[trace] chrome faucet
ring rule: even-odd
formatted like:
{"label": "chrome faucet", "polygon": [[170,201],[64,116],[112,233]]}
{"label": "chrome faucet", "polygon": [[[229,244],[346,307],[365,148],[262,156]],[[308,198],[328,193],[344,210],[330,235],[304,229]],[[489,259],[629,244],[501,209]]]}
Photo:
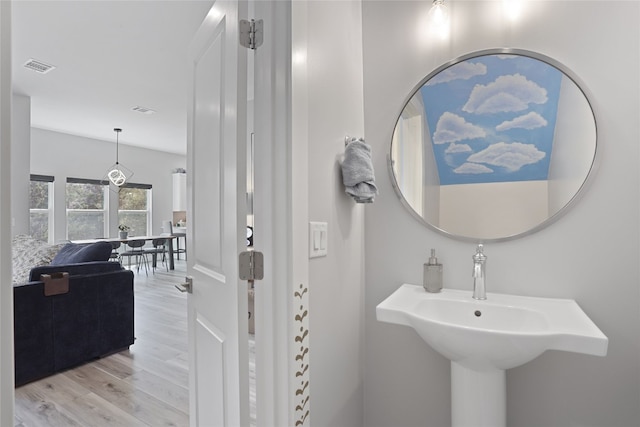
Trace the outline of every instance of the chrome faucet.
{"label": "chrome faucet", "polygon": [[473,257],[474,266],[472,275],[474,280],[473,298],[477,300],[486,300],[486,262],[487,256],[483,252],[483,245],[479,244]]}

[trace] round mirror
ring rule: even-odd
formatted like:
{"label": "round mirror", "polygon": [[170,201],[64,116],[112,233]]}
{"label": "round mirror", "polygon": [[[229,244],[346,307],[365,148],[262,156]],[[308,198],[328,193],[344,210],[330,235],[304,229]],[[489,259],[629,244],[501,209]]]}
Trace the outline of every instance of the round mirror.
{"label": "round mirror", "polygon": [[595,116],[587,96],[570,72],[556,62],[539,54],[513,49],[493,49],[467,55],[440,67],[420,82],[405,104],[395,126],[391,144],[390,167],[394,185],[405,205],[430,227],[451,237],[476,241],[499,241],[515,238],[538,230],[552,222],[572,202],[583,187],[594,163],[597,137]]}

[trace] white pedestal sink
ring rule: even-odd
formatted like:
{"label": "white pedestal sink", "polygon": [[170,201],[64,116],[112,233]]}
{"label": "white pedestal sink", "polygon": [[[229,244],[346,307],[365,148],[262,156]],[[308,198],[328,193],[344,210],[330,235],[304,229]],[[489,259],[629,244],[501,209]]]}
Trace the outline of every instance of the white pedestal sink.
{"label": "white pedestal sink", "polygon": [[607,354],[608,339],[581,309],[574,300],[516,296],[512,295],[487,293],[487,300],[473,300],[471,291],[444,289],[439,293],[427,293],[422,286],[404,284],[377,306],[376,312],[378,321],[410,326],[433,348],[451,361],[452,427],[497,427],[506,426],[506,370],[527,363],[547,350],[560,350],[602,356]]}

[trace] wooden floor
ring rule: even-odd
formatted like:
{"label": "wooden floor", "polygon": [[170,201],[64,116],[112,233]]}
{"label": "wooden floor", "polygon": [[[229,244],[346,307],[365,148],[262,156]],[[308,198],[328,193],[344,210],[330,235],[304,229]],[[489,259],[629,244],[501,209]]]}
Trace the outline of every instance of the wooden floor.
{"label": "wooden floor", "polygon": [[130,349],[47,378],[17,388],[15,402],[15,427],[68,426],[96,427],[105,426],[188,426],[188,367],[187,344],[186,297],[175,289],[174,285],[182,281],[185,275],[186,264],[182,261],[176,261],[176,270],[167,273],[163,266],[147,277],[143,270],[135,274],[135,343]]}

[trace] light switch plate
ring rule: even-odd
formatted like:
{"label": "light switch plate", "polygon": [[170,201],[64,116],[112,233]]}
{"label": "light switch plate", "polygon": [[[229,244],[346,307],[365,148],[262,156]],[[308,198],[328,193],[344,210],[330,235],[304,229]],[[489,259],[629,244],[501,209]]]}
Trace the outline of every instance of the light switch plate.
{"label": "light switch plate", "polygon": [[309,222],[309,258],[313,258],[327,256],[328,236],[328,223],[324,222]]}

